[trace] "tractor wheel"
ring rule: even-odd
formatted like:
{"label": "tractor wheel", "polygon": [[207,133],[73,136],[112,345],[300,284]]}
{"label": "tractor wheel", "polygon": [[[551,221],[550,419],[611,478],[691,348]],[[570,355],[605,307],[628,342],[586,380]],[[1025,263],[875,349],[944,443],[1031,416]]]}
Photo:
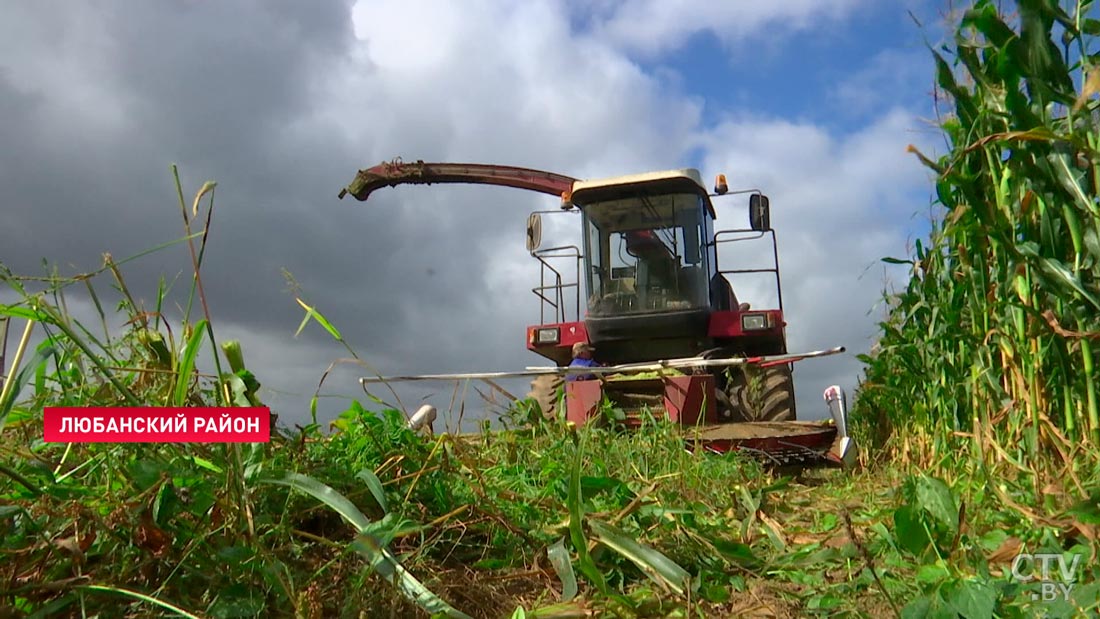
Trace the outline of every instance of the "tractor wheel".
{"label": "tractor wheel", "polygon": [[745,367],[743,371],[733,372],[733,376],[727,382],[725,394],[733,406],[733,420],[750,422],[767,421],[792,421],[796,420],[795,395],[791,368],[787,364],[767,368]]}
{"label": "tractor wheel", "polygon": [[531,385],[531,391],[528,396],[536,401],[545,418],[557,418],[559,398],[559,391],[564,382],[563,377],[558,375],[543,375],[533,378]]}

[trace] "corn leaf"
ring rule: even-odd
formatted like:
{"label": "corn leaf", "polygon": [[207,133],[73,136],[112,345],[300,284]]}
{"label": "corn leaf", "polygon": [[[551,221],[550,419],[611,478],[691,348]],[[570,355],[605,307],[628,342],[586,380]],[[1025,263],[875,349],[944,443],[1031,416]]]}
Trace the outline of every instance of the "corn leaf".
{"label": "corn leaf", "polygon": [[1059,261],[1038,255],[1038,247],[1033,243],[1024,243],[1019,246],[1020,252],[1036,261],[1043,274],[1055,283],[1070,288],[1092,304],[1096,309],[1100,311],[1100,298],[1084,287],[1079,277],[1075,276],[1073,271]]}
{"label": "corn leaf", "polygon": [[408,572],[371,531],[374,524],[346,497],[328,486],[310,477],[294,473],[287,473],[282,478],[265,478],[260,482],[287,486],[312,496],[332,509],[358,530],[359,534],[351,546],[370,562],[370,567],[409,599],[430,614],[440,613],[454,619],[473,619],[454,608],[426,587]]}
{"label": "corn leaf", "polygon": [[572,565],[569,554],[564,545],[564,538],[549,547],[547,552],[550,562],[562,583],[562,593],[561,597],[562,601],[570,601],[578,594],[578,588],[576,578]]}
{"label": "corn leaf", "polygon": [[620,554],[632,562],[657,584],[678,594],[682,594],[688,589],[690,574],[679,565],[660,552],[636,541],[617,528],[609,524],[593,520],[589,524],[597,540]]}
{"label": "corn leaf", "polygon": [[1078,178],[1078,174],[1071,170],[1068,156],[1064,154],[1049,155],[1049,159],[1056,174],[1058,181],[1070,195],[1079,208],[1096,216],[1100,216],[1100,211],[1097,207],[1095,202],[1087,196]]}

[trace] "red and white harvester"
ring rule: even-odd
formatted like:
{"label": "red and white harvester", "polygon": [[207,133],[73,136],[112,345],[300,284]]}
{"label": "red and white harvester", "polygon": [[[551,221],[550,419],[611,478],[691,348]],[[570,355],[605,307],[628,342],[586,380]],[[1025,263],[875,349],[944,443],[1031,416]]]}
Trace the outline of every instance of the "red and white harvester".
{"label": "red and white harvester", "polygon": [[[526,328],[526,348],[555,363],[553,367],[530,367],[521,372],[365,378],[361,381],[533,376],[531,397],[546,415],[582,424],[597,420],[637,426],[645,414],[662,415],[683,426],[688,444],[718,452],[741,450],[777,464],[852,464],[856,448],[848,435],[844,393],[835,385],[824,391],[832,419],[797,422],[792,366],[799,360],[845,352],[843,347],[801,354],[788,353],[776,235],[770,224],[769,199],[757,190],[729,192],[724,176],[718,175],[713,192],[708,191],[696,169],[678,169],[595,180],[580,180],[558,174],[509,166],[451,163],[403,163],[398,160],[362,170],[341,193],[365,202],[376,189],[407,184],[466,183],[504,186],[549,194],[560,200],[559,208],[530,213],[525,247],[540,265],[540,282],[533,289],[541,304],[539,323]],[[727,276],[773,273],[778,307],[762,309],[740,302]],[[719,247],[725,243],[770,240],[768,268],[724,269],[719,264]],[[560,213],[580,214],[581,245],[542,247],[542,216]],[[748,194],[749,228],[715,231],[714,197]],[[570,368],[573,348],[580,341],[594,346],[601,367]],[[571,374],[595,379],[565,380]]]}

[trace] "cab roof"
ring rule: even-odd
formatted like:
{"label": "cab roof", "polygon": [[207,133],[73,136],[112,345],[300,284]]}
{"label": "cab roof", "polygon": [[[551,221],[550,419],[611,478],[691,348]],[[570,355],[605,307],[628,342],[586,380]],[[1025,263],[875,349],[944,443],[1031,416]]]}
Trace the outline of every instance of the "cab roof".
{"label": "cab roof", "polygon": [[573,185],[571,196],[573,203],[579,206],[589,203],[626,198],[640,190],[646,193],[695,193],[704,199],[708,211],[712,218],[716,217],[708,192],[702,181],[699,170],[691,168],[659,171],[598,179],[576,181]]}

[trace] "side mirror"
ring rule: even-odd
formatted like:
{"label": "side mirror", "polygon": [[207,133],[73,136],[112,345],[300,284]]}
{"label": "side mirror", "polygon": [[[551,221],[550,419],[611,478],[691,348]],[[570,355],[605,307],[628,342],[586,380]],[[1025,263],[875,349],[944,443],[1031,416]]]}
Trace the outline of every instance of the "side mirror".
{"label": "side mirror", "polygon": [[541,215],[538,213],[531,213],[528,218],[526,232],[526,247],[529,252],[534,252],[541,246]]}
{"label": "side mirror", "polygon": [[771,229],[770,222],[769,200],[766,196],[759,194],[752,194],[750,197],[750,203],[749,207],[750,215],[750,226],[752,230],[759,231],[767,231]]}

